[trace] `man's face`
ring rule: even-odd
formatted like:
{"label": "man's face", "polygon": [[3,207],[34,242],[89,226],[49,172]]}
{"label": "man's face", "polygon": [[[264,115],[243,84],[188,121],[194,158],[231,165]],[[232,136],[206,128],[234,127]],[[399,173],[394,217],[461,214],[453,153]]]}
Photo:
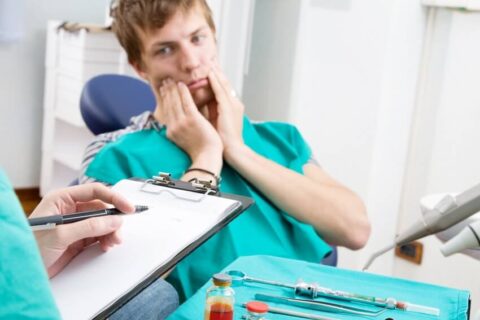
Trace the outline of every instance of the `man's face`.
{"label": "man's face", "polygon": [[162,28],[140,33],[141,41],[143,45],[142,56],[143,66],[135,66],[140,75],[149,82],[157,91],[161,85],[162,80],[169,78],[177,82],[184,82],[188,87],[196,104],[200,108],[215,98],[208,81],[208,74],[213,63],[216,63],[217,51],[214,35],[207,22],[200,8],[195,7],[184,13],[178,10]]}

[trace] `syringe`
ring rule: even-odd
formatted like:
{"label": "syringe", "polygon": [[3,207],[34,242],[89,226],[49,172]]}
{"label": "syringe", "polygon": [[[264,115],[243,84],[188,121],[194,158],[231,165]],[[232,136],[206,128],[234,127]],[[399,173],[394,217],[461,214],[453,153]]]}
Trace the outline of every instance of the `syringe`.
{"label": "syringe", "polygon": [[438,316],[440,315],[440,310],[437,308],[414,304],[409,302],[398,301],[393,298],[381,298],[365,295],[342,291],[329,289],[330,288],[321,287],[316,284],[310,284],[302,281],[298,281],[295,286],[295,294],[301,296],[306,296],[312,298],[322,297],[354,302],[363,303],[391,309],[395,309]]}

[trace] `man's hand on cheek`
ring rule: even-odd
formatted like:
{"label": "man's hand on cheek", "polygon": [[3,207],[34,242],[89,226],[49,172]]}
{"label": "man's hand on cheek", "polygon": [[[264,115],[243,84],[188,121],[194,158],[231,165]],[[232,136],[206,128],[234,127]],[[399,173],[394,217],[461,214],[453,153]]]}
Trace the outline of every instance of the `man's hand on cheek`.
{"label": "man's hand on cheek", "polygon": [[224,152],[228,152],[239,146],[243,146],[244,144],[242,135],[243,127],[244,105],[235,95],[234,91],[224,74],[218,67],[213,67],[209,74],[208,78],[216,99],[216,112],[218,113],[216,127],[224,146]]}
{"label": "man's hand on cheek", "polygon": [[167,128],[167,137],[185,151],[190,157],[193,162],[207,158],[221,166],[223,147],[221,139],[213,126],[200,112],[194,102],[191,93],[185,84],[181,82],[177,83],[170,79],[163,82],[159,92],[159,102],[163,121]]}

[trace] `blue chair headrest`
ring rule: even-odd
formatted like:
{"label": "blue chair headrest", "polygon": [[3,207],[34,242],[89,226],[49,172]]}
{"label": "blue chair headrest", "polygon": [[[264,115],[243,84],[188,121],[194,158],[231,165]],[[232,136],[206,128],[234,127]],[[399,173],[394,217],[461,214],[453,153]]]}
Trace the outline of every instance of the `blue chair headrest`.
{"label": "blue chair headrest", "polygon": [[120,129],[127,126],[131,117],[148,110],[153,111],[156,105],[155,98],[151,89],[147,84],[140,80],[129,76],[114,74],[106,74],[93,77],[85,85],[81,94],[80,103],[81,114],[87,126],[95,135]]}

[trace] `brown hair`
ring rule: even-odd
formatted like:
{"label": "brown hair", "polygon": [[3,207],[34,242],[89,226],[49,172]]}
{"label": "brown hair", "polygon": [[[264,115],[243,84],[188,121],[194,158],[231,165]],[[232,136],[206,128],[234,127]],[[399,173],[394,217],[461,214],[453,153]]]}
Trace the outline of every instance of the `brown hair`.
{"label": "brown hair", "polygon": [[173,15],[179,10],[186,13],[197,5],[200,7],[211,30],[215,33],[215,27],[212,16],[212,12],[205,0],[119,0],[114,6],[112,10],[113,23],[112,27],[122,47],[126,50],[129,62],[132,64],[142,65],[141,55],[143,48],[139,32],[152,30],[162,28]]}

